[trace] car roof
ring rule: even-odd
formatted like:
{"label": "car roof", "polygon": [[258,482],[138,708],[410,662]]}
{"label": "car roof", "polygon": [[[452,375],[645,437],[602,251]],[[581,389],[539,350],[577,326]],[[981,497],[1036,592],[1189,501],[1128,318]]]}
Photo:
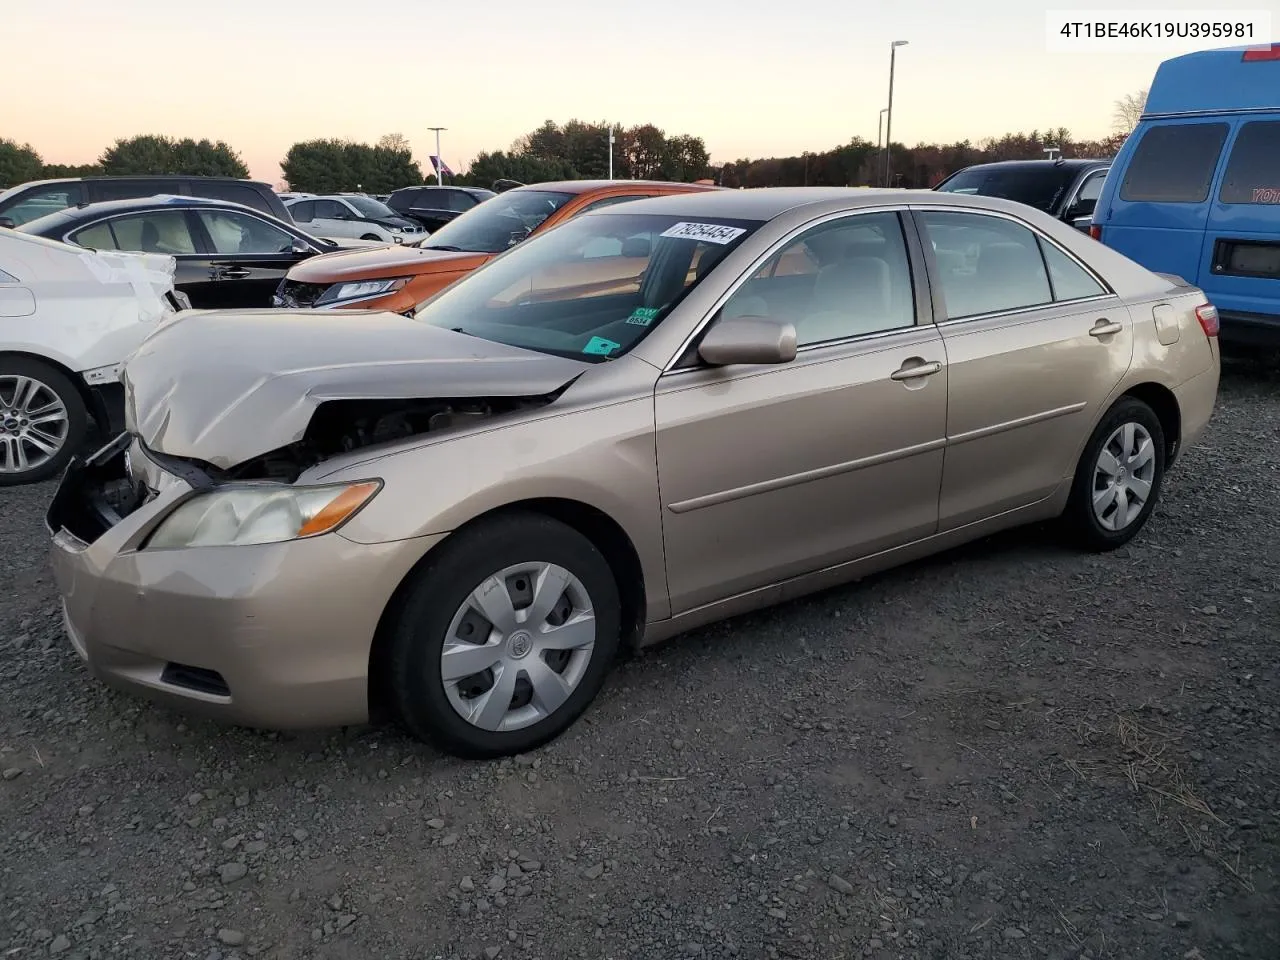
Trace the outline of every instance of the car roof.
{"label": "car roof", "polygon": [[16,228],[20,230],[33,225],[52,225],[58,223],[66,224],[78,221],[117,214],[169,208],[185,209],[198,208],[220,208],[250,213],[260,216],[270,216],[252,207],[234,202],[194,197],[161,194],[150,197],[117,200],[75,205],[33,220]]}
{"label": "car roof", "polygon": [[706,191],[714,188],[703,185],[680,182],[653,180],[609,180],[605,179],[587,180],[575,180],[553,181],[522,185],[503,192],[512,193],[530,191],[542,191],[581,194],[605,189],[660,187],[669,189],[673,187],[692,192]]}
{"label": "car roof", "polygon": [[1163,61],[1157,69],[1145,101],[1143,119],[1189,115],[1277,110],[1276,83],[1280,78],[1280,43],[1251,50],[1244,46],[1195,51]]}
{"label": "car roof", "polygon": [[970,165],[964,168],[968,170],[981,169],[1001,169],[1036,168],[1053,166],[1063,169],[1077,169],[1088,166],[1109,164],[1112,160],[1104,158],[1060,158],[1055,160],[1041,159],[1034,159],[995,161]]}
{"label": "car roof", "polygon": [[626,214],[674,215],[684,217],[701,216],[760,221],[772,220],[800,207],[823,205],[825,212],[880,207],[914,202],[931,206],[954,206],[1006,212],[1025,217],[1028,208],[1023,204],[1000,198],[914,189],[847,187],[778,187],[693,191],[630,201],[622,208],[608,208],[587,212],[582,216],[604,216]]}

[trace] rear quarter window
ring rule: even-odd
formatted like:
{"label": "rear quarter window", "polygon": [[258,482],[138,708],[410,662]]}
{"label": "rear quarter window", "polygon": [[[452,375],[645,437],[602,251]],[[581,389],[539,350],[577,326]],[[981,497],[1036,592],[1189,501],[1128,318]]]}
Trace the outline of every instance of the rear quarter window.
{"label": "rear quarter window", "polygon": [[1123,178],[1119,199],[1128,202],[1201,203],[1206,200],[1229,128],[1225,123],[1155,124],[1143,133]]}
{"label": "rear quarter window", "polygon": [[1228,204],[1263,204],[1280,205],[1280,121],[1250,121],[1242,125],[1231,151],[1219,196],[1220,202]]}

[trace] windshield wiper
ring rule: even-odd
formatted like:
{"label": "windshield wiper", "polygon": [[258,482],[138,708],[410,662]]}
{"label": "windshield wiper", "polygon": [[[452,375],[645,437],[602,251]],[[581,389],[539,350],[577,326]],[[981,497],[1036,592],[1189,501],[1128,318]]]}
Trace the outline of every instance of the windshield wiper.
{"label": "windshield wiper", "polygon": [[428,244],[421,247],[424,249],[431,249],[449,252],[465,252],[461,247],[450,245],[432,245]]}

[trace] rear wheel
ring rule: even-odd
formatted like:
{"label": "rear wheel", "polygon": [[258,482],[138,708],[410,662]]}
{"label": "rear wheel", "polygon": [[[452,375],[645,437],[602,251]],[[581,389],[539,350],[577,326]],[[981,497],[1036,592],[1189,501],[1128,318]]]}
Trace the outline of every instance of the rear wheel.
{"label": "rear wheel", "polygon": [[486,758],[525,752],[558,736],[577,719],[601,689],[620,642],[620,606],[617,588],[606,559],[585,536],[555,520],[534,514],[511,514],[485,522],[461,533],[413,576],[392,631],[389,664],[391,690],[397,714],[413,734],[458,757]]}
{"label": "rear wheel", "polygon": [[1099,423],[1086,446],[1078,465],[1069,502],[1063,518],[1071,534],[1084,547],[1098,551],[1111,550],[1128,543],[1145,525],[1158,500],[1165,470],[1166,444],[1160,420],[1148,405],[1134,397],[1124,397],[1113,406]]}
{"label": "rear wheel", "polygon": [[38,360],[24,357],[1,357],[0,362],[0,486],[11,486],[42,481],[58,475],[85,441],[88,430],[88,415],[83,398],[71,380],[59,370]]}

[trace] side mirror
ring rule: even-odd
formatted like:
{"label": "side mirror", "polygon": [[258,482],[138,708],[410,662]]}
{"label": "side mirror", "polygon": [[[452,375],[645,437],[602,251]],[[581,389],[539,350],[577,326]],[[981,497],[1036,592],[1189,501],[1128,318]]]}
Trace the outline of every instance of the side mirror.
{"label": "side mirror", "polygon": [[1092,215],[1076,217],[1070,221],[1072,226],[1080,231],[1088,233],[1092,222]]}
{"label": "side mirror", "polygon": [[797,354],[797,335],[793,324],[769,318],[745,316],[722,318],[714,323],[700,344],[698,354],[703,361],[714,366],[726,366],[736,364],[779,364],[791,362]]}
{"label": "side mirror", "polygon": [[314,252],[310,244],[300,238],[294,237],[291,244],[290,252],[296,254],[304,254]]}

